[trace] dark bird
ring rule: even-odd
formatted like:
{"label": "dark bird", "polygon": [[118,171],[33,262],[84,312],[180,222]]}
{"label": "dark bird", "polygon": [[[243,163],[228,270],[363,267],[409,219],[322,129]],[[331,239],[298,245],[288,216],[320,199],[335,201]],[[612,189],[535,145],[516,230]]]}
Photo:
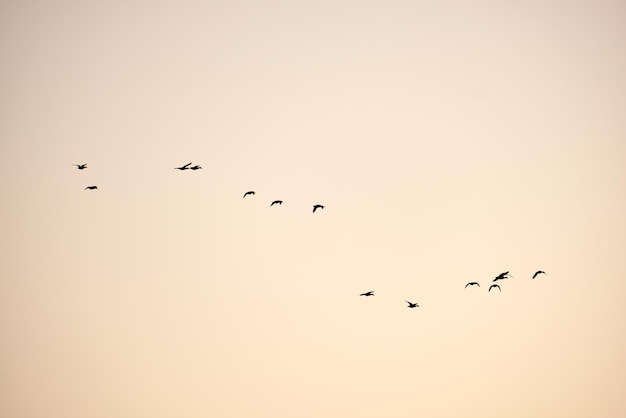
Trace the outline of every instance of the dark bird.
{"label": "dark bird", "polygon": [[78,168],[76,169],[82,170],[87,168],[87,164],[72,164]]}
{"label": "dark bird", "polygon": [[418,303],[413,303],[409,301],[407,301],[405,300],[406,303],[408,303],[408,308],[414,308],[419,307]]}
{"label": "dark bird", "polygon": [[536,278],[539,274],[548,274],[545,272],[540,270],[538,271],[537,271],[533,274],[532,279]]}
{"label": "dark bird", "polygon": [[188,168],[195,171],[196,170],[201,169],[203,168],[199,165],[195,165],[191,167]]}
{"label": "dark bird", "polygon": [[274,205],[275,204],[282,205],[283,201],[281,200],[275,200],[271,202],[270,207]]}
{"label": "dark bird", "polygon": [[475,285],[476,285],[480,287],[480,284],[477,282],[470,282],[466,284],[465,287],[466,289],[468,286]]}
{"label": "dark bird", "polygon": [[243,198],[244,198],[249,195],[255,195],[255,192],[253,191],[246,191],[248,192],[244,193]]}
{"label": "dark bird", "polygon": [[190,165],[192,164],[191,162],[189,163],[184,165],[180,167],[179,167],[174,168],[182,171],[185,170],[188,170]]}
{"label": "dark bird", "polygon": [[500,292],[501,290],[500,286],[496,284],[492,284],[489,288],[488,292],[489,291],[490,292],[492,288],[497,288]]}
{"label": "dark bird", "polygon": [[374,293],[374,291],[370,291],[360,294],[360,296],[375,296]]}
{"label": "dark bird", "polygon": [[313,207],[313,212],[314,214],[317,209],[324,209],[324,206],[319,204],[315,204]]}
{"label": "dark bird", "polygon": [[88,186],[83,190],[93,190],[98,189],[98,187],[94,185],[95,186]]}
{"label": "dark bird", "polygon": [[501,273],[497,276],[494,278],[493,282],[495,282],[499,280],[507,279],[511,277],[514,277],[509,275],[509,271],[508,271]]}

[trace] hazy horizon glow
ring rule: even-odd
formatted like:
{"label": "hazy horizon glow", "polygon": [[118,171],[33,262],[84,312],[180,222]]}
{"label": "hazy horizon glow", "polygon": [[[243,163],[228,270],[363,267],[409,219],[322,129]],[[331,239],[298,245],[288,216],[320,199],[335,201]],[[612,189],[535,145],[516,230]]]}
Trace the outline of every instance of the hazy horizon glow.
{"label": "hazy horizon glow", "polygon": [[[7,1],[0,4],[0,154],[0,188],[3,198],[0,283],[0,416],[15,417],[383,417],[621,417],[625,415],[626,356],[623,257],[626,251],[626,77],[626,3],[615,1],[538,2],[454,1],[178,2]],[[509,270],[514,278],[501,282],[502,292],[487,292],[494,275]],[[174,170],[191,161],[203,170]],[[419,302],[420,308],[408,309],[405,300]],[[532,280],[536,269],[549,273]],[[326,206],[312,215],[313,204]],[[358,296],[375,289],[376,297]],[[463,287],[474,280],[482,287]],[[87,163],[85,171],[71,165]]]}

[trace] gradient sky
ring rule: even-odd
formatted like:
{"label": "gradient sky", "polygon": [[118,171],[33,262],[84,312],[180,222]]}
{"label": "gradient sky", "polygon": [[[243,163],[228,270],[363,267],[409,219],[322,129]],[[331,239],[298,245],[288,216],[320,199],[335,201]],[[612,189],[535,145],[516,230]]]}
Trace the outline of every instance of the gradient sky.
{"label": "gradient sky", "polygon": [[[0,286],[0,416],[16,418],[257,417],[626,417],[626,309],[623,301],[626,290],[626,3],[619,1],[140,1],[6,1],[0,1],[0,192],[2,196]],[[486,291],[494,276],[509,269],[513,276],[498,293]],[[191,161],[204,169],[184,172],[172,169]],[[531,281],[532,272],[541,269],[549,274]],[[404,299],[420,303],[420,308],[408,310]],[[481,288],[463,288],[468,281],[480,281]],[[311,214],[314,203],[325,204],[325,210]],[[375,298],[357,296],[375,289]],[[269,208],[275,198],[286,203]],[[247,189],[257,195],[241,199]]]}

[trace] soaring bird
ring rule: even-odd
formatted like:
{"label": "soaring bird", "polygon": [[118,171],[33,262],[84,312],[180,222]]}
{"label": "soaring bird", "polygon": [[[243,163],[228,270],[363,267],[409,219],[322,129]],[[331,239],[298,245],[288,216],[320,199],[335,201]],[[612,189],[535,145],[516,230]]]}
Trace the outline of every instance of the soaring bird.
{"label": "soaring bird", "polygon": [[188,170],[190,165],[192,164],[191,162],[189,163],[184,165],[180,167],[179,167],[174,168],[182,171],[185,170]]}
{"label": "soaring bird", "polygon": [[539,274],[548,274],[544,271],[538,270],[540,271],[537,271],[533,274],[532,279],[536,278]]}
{"label": "soaring bird", "polygon": [[87,168],[87,164],[72,164],[78,168],[76,169],[82,170]]}
{"label": "soaring bird", "polygon": [[274,205],[275,204],[282,205],[283,201],[281,200],[275,200],[271,202],[270,207]]}
{"label": "soaring bird", "polygon": [[418,303],[413,303],[409,301],[407,301],[405,300],[406,303],[408,303],[408,308],[414,308],[419,307]]}
{"label": "soaring bird", "polygon": [[466,284],[465,287],[466,289],[468,286],[475,285],[476,285],[480,287],[480,284],[477,282],[470,282]]}
{"label": "soaring bird", "polygon": [[360,296],[375,296],[374,293],[374,291],[370,291],[360,294]]}
{"label": "soaring bird", "polygon": [[256,193],[253,191],[246,191],[248,192],[244,193],[243,198],[244,198],[249,195],[253,195]]}
{"label": "soaring bird", "polygon": [[324,206],[319,204],[315,204],[313,207],[313,212],[314,214],[317,209],[324,209]]}
{"label": "soaring bird", "polygon": [[93,190],[98,189],[98,187],[94,185],[92,186],[88,186],[83,190]]}
{"label": "soaring bird", "polygon": [[508,271],[501,273],[497,276],[494,278],[493,282],[495,282],[499,280],[507,279],[511,277],[514,277],[509,275],[509,271]]}
{"label": "soaring bird", "polygon": [[195,171],[196,170],[201,169],[203,168],[199,165],[195,165],[191,167],[188,168]]}
{"label": "soaring bird", "polygon": [[501,290],[500,286],[496,284],[492,284],[489,288],[488,292],[489,291],[490,292],[492,288],[497,288],[500,292]]}

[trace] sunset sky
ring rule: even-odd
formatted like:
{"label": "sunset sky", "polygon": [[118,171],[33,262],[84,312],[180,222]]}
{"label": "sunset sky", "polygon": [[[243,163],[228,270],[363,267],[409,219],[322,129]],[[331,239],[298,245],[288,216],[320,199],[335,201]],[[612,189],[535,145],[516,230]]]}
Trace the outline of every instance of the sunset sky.
{"label": "sunset sky", "polygon": [[[626,409],[626,1],[460,1],[340,0],[292,1],[0,0],[0,192],[2,196],[0,286],[0,416],[15,418],[252,418],[436,417],[517,418],[622,418]],[[499,282],[502,291],[487,291],[495,276],[506,270],[514,277]],[[199,171],[173,169],[189,162],[203,166]],[[376,297],[358,296],[373,289]],[[420,303],[410,310],[405,300]],[[537,269],[548,273],[531,279]],[[312,213],[314,203],[326,208]],[[463,287],[472,280],[481,287]]]}

